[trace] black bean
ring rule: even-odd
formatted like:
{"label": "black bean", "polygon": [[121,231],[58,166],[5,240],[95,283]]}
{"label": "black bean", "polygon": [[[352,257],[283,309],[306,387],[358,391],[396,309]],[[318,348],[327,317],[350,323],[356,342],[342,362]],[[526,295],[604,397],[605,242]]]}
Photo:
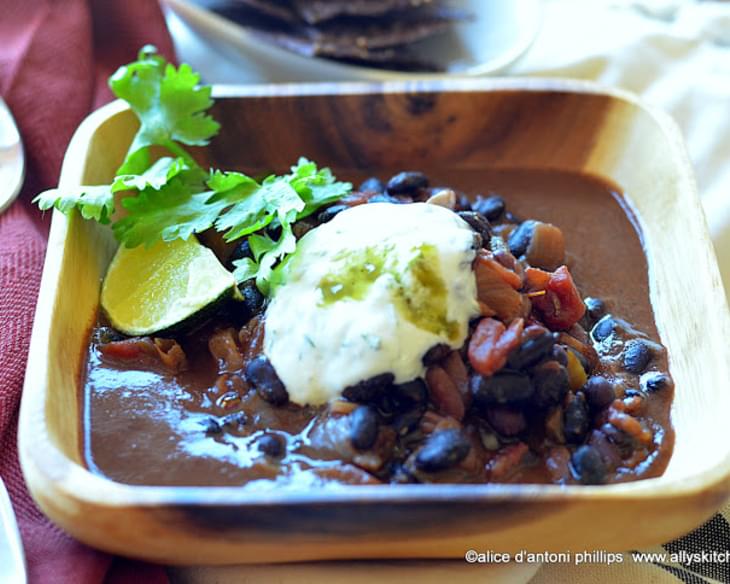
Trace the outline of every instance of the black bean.
{"label": "black bean", "polygon": [[508,245],[511,252],[516,258],[524,255],[529,245],[535,229],[536,222],[532,220],[528,220],[521,223],[510,235],[508,241]]}
{"label": "black bean", "polygon": [[583,300],[586,307],[586,315],[589,319],[591,325],[601,319],[606,313],[606,306],[604,301],[598,298],[588,297]]}
{"label": "black bean", "polygon": [[459,192],[457,195],[457,203],[456,207],[458,211],[472,211],[471,203],[468,197],[463,193]]}
{"label": "black bean", "polygon": [[265,302],[265,298],[262,293],[258,290],[254,279],[250,279],[239,284],[239,291],[243,298],[243,304],[248,312],[249,317],[250,317],[262,311]]}
{"label": "black bean", "polygon": [[606,436],[609,441],[617,448],[622,458],[627,458],[632,455],[636,447],[636,441],[631,435],[609,423],[602,424],[601,430]]}
{"label": "black bean", "polygon": [[647,378],[644,382],[644,386],[646,391],[651,393],[665,389],[671,385],[671,380],[668,375],[662,373],[658,373]]}
{"label": "black bean", "polygon": [[273,405],[282,405],[288,402],[289,397],[286,389],[277,374],[273,366],[265,356],[260,355],[247,364],[245,374],[246,380],[250,383],[255,386],[257,392],[260,397]]}
{"label": "black bean", "polygon": [[385,186],[379,178],[375,177],[370,177],[361,183],[359,187],[359,192],[380,193],[385,193]]}
{"label": "black bean", "polygon": [[241,431],[247,423],[247,417],[245,412],[242,411],[229,414],[223,417],[222,422],[223,426],[228,430],[235,431]]}
{"label": "black bean", "polygon": [[420,404],[412,408],[397,415],[391,424],[392,428],[400,435],[405,435],[415,430],[418,426],[427,408],[425,404]]}
{"label": "black bean", "polygon": [[428,187],[429,183],[428,179],[423,173],[419,172],[408,171],[402,172],[392,177],[388,182],[386,188],[387,192],[391,195],[413,194],[420,189]]}
{"label": "black bean", "polygon": [[372,404],[382,416],[386,423],[390,423],[392,418],[399,410],[398,404],[391,394],[393,390],[380,394],[376,400]]}
{"label": "black bean", "polygon": [[589,429],[590,421],[589,413],[585,395],[581,392],[576,392],[565,407],[563,419],[563,424],[564,434],[567,441],[573,443],[581,443]]}
{"label": "black bean", "polygon": [[347,205],[341,204],[335,204],[337,205],[332,205],[320,211],[317,215],[317,221],[321,224],[326,223],[333,219],[336,215],[345,210],[349,208]]}
{"label": "black bean", "polygon": [[446,357],[452,350],[448,345],[441,343],[431,347],[424,355],[422,358],[423,365],[427,367],[437,363]]}
{"label": "black bean", "polygon": [[589,445],[582,445],[572,454],[572,465],[578,480],[584,484],[601,484],[606,482],[607,467],[600,454],[597,449]]}
{"label": "black bean", "polygon": [[411,202],[411,201],[389,195],[390,194],[376,194],[368,200],[368,203],[377,203],[400,204],[405,204]]}
{"label": "black bean", "polygon": [[508,361],[509,366],[514,369],[525,369],[539,362],[552,354],[556,339],[553,333],[546,332],[529,339],[523,343],[509,354]]}
{"label": "black bean", "polygon": [[272,223],[272,224],[265,228],[265,232],[271,239],[278,240],[280,239],[282,232],[282,228],[280,224],[276,223],[276,224]]}
{"label": "black bean", "polygon": [[615,390],[613,384],[603,376],[597,375],[589,378],[586,383],[583,389],[589,405],[595,410],[601,410],[609,406],[615,400]]}
{"label": "black bean", "polygon": [[403,410],[410,408],[414,406],[427,403],[428,397],[428,390],[425,383],[422,379],[418,378],[410,382],[393,386],[393,389],[391,393],[397,408]]}
{"label": "black bean", "polygon": [[535,391],[530,402],[538,408],[545,408],[561,402],[563,398],[569,389],[569,378],[566,368],[555,361],[547,361],[535,367],[532,371],[531,378]]}
{"label": "black bean", "polygon": [[278,435],[267,433],[260,437],[257,442],[257,446],[260,451],[266,455],[273,458],[281,458],[285,452],[285,445],[283,439]]}
{"label": "black bean", "polygon": [[504,215],[504,221],[508,223],[509,223],[519,224],[523,222],[514,214],[512,212],[506,211]]}
{"label": "black bean", "polygon": [[200,423],[204,430],[206,435],[221,434],[222,430],[220,423],[216,419],[212,417],[208,417],[203,419]]}
{"label": "black bean", "polygon": [[447,429],[435,432],[428,438],[425,444],[418,452],[415,459],[415,464],[418,469],[425,472],[435,472],[451,468],[463,460],[468,454],[471,448],[469,440],[457,429]]}
{"label": "black bean", "polygon": [[475,232],[481,236],[483,241],[489,241],[491,237],[490,225],[487,219],[482,215],[473,211],[459,211],[458,214]]}
{"label": "black bean", "polygon": [[616,322],[610,315],[606,315],[598,321],[592,329],[591,334],[596,341],[600,342],[611,336],[614,332],[616,326]]}
{"label": "black bean", "polygon": [[523,412],[514,408],[503,406],[497,406],[487,409],[485,417],[493,429],[500,434],[504,436],[514,436],[525,430],[527,426],[527,422]]}
{"label": "black bean", "polygon": [[489,377],[474,375],[470,381],[470,388],[475,401],[481,404],[516,404],[524,402],[534,394],[534,387],[527,375],[518,372],[508,371],[503,371]]}
{"label": "black bean", "polygon": [[228,259],[227,265],[230,270],[234,268],[233,262],[239,260],[247,258],[253,259],[253,254],[251,250],[248,238],[248,236],[237,243]]}
{"label": "black bean", "polygon": [[380,421],[377,413],[373,407],[363,405],[356,408],[350,415],[350,439],[354,448],[358,450],[366,450],[371,448],[374,444],[377,438]]}
{"label": "black bean", "polygon": [[366,403],[375,401],[394,381],[394,375],[391,373],[384,373],[369,379],[361,381],[356,384],[346,387],[341,394],[348,400],[361,403]]}
{"label": "black bean", "polygon": [[649,346],[643,340],[637,339],[633,339],[625,344],[623,359],[623,366],[629,373],[640,374],[644,372],[652,359],[652,352]]}
{"label": "black bean", "polygon": [[496,221],[501,217],[505,210],[506,205],[504,199],[496,194],[485,198],[478,196],[476,200],[472,205],[472,209],[482,214],[490,221]]}

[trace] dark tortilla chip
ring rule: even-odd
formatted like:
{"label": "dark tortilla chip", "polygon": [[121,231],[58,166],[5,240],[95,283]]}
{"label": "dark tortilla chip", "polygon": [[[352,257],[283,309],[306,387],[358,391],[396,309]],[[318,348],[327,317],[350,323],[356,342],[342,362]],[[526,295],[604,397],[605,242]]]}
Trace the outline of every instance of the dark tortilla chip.
{"label": "dark tortilla chip", "polygon": [[336,57],[356,57],[365,51],[369,51],[410,44],[447,31],[455,22],[464,21],[469,18],[469,14],[463,11],[439,7],[428,8],[400,13],[398,18],[389,16],[381,19],[339,19],[325,23],[316,28],[311,27],[306,30],[318,42],[318,55]]}
{"label": "dark tortilla chip", "polygon": [[303,20],[310,24],[317,24],[325,21],[344,16],[364,16],[371,17],[380,16],[395,11],[425,6],[430,4],[435,0],[293,0],[294,7]]}
{"label": "dark tortilla chip", "polygon": [[237,4],[242,5],[250,9],[259,15],[291,24],[299,22],[299,18],[297,14],[286,0],[236,0],[230,4]]}
{"label": "dark tortilla chip", "polygon": [[[437,71],[441,68],[436,64],[422,59],[410,53],[404,48],[390,48],[371,50],[364,50],[354,47],[347,57],[337,57],[341,61],[366,66],[405,71]],[[278,45],[291,51],[306,57],[330,57],[322,53],[322,48],[313,40],[305,35],[279,32],[257,30],[253,32],[267,41]]]}

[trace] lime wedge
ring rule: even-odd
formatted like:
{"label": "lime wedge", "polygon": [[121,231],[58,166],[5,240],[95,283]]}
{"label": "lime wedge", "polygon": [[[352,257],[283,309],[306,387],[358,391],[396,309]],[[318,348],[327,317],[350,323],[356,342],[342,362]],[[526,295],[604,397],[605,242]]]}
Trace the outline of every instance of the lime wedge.
{"label": "lime wedge", "polygon": [[223,301],[239,295],[233,274],[224,268],[212,251],[201,245],[193,235],[187,240],[176,240],[172,242],[160,242],[149,248],[142,246],[133,248],[119,247],[110,265],[102,286],[101,305],[114,328],[127,335],[136,336],[162,332],[172,332],[202,319]]}

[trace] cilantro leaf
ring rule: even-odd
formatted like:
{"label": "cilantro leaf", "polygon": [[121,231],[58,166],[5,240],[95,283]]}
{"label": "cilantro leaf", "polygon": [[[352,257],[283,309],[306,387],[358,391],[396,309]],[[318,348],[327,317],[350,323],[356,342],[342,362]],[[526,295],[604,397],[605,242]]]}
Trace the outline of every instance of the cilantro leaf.
{"label": "cilantro leaf", "polygon": [[269,281],[274,265],[280,260],[289,254],[292,254],[296,248],[296,239],[292,231],[291,224],[285,223],[282,227],[282,232],[280,238],[260,257],[258,272],[256,278],[257,287],[265,294],[269,294]]}
{"label": "cilantro leaf", "polygon": [[203,231],[211,227],[220,211],[220,206],[206,204],[211,195],[210,191],[195,192],[181,178],[177,177],[158,190],[149,187],[134,197],[125,197],[121,203],[128,213],[125,217],[114,223],[113,228],[116,237],[129,248],[141,245],[150,246],[160,239],[167,241],[178,239],[188,239],[191,234]]}
{"label": "cilantro leaf", "polygon": [[305,203],[304,209],[297,215],[297,219],[301,219],[310,215],[321,207],[338,200],[352,190],[351,183],[336,181],[329,168],[318,169],[316,164],[302,157],[295,166],[291,168],[290,182]]}
{"label": "cilantro leaf", "polygon": [[[141,126],[130,148],[128,157],[143,156],[146,149],[152,145],[163,145],[176,155],[193,160],[176,142],[193,146],[207,145],[210,138],[218,132],[220,125],[206,111],[212,104],[211,87],[199,84],[200,76],[184,63],[177,68],[165,61],[152,46],[146,46],[140,51],[138,60],[118,69],[109,80],[110,87],[115,95],[128,103],[140,121]],[[126,160],[122,170],[128,171]]]}
{"label": "cilantro leaf", "polygon": [[[216,169],[211,175],[207,183],[209,188],[217,193],[220,197],[228,195],[234,189],[241,187],[252,188],[258,188],[258,183],[250,177],[242,173],[233,171],[229,172],[224,172]],[[240,192],[235,195],[238,196]]]}
{"label": "cilantro leaf", "polygon": [[230,205],[216,222],[216,230],[226,232],[224,236],[226,241],[231,241],[258,231],[267,226],[277,217],[282,223],[294,220],[297,213],[306,207],[304,203],[285,177],[270,176],[260,185],[254,180],[239,173],[227,173],[228,176],[209,182],[209,187],[213,188],[217,185],[226,185],[238,182],[233,188],[217,194],[212,202],[225,201]]}
{"label": "cilantro leaf", "polygon": [[241,283],[245,281],[256,277],[260,265],[250,258],[241,258],[243,259],[233,261],[234,268],[233,274],[237,282]]}
{"label": "cilantro leaf", "polygon": [[149,187],[154,189],[159,190],[175,177],[186,171],[194,171],[182,157],[175,158],[163,157],[150,166],[149,168],[140,174],[127,174],[117,175],[112,187],[113,190],[135,189],[141,191]]}
{"label": "cilantro leaf", "polygon": [[[216,229],[226,232],[225,236],[226,241],[231,241],[255,232],[270,224],[276,216],[280,224],[298,220],[308,216],[324,205],[334,202],[352,190],[351,183],[336,182],[329,168],[318,169],[316,164],[301,157],[297,165],[293,166],[289,175],[281,176],[268,176],[257,191],[254,187],[255,181],[247,177],[246,190],[240,191],[236,185],[231,189],[230,194],[220,194],[232,204],[216,223]],[[238,173],[226,173],[228,180],[235,181],[237,178],[229,175],[245,176]],[[214,185],[209,183],[210,187],[216,189]],[[220,179],[220,185],[226,184]]]}
{"label": "cilantro leaf", "polygon": [[273,217],[268,215],[258,196],[261,186],[253,179],[241,173],[235,172],[215,172],[208,182],[208,186],[216,193],[210,199],[210,204],[221,205],[226,209],[216,222],[215,226],[218,231],[228,231],[224,237],[229,241],[257,231],[269,225]]}
{"label": "cilantro leaf", "polygon": [[234,261],[234,275],[239,283],[255,277],[257,286],[263,294],[268,295],[271,290],[271,279],[273,268],[279,261],[295,251],[296,247],[296,239],[292,231],[291,223],[283,223],[281,235],[278,240],[273,240],[267,235],[253,235],[248,238],[255,259],[245,258]]}
{"label": "cilantro leaf", "polygon": [[88,220],[93,219],[104,224],[109,223],[111,216],[114,212],[114,190],[108,185],[82,187],[79,191],[63,191],[54,189],[43,192],[34,198],[33,202],[38,204],[40,210],[47,210],[54,207],[67,215],[73,208],[78,208],[83,218]]}

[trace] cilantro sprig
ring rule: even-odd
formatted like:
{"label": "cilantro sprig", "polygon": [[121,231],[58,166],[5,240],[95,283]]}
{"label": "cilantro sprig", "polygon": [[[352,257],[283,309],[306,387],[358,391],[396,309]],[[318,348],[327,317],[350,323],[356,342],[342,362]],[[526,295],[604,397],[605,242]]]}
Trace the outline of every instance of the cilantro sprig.
{"label": "cilantro sprig", "polygon": [[200,85],[200,76],[191,69],[189,65],[183,64],[176,68],[157,53],[155,48],[148,45],[141,50],[137,61],[119,68],[109,79],[110,88],[117,97],[126,101],[139,119],[140,127],[132,143],[127,158],[117,174],[129,173],[137,174],[149,167],[150,147],[155,145],[162,146],[191,165],[195,165],[195,161],[180,144],[191,146],[205,146],[213,136],[218,133],[220,126],[206,111],[213,105],[210,86]]}
{"label": "cilantro sprig", "polygon": [[[284,176],[272,175],[259,182],[241,172],[202,168],[185,146],[206,146],[221,128],[208,112],[213,103],[210,86],[200,84],[200,76],[185,64],[176,67],[168,62],[150,45],[140,51],[137,61],[121,67],[110,77],[109,84],[114,94],[128,103],[141,123],[123,162],[110,185],[93,186],[73,191],[47,191],[34,199],[42,210],[55,208],[67,214],[76,208],[83,218],[111,225],[116,238],[127,247],[150,246],[157,242],[188,238],[193,234],[215,228],[229,242],[248,236],[253,257],[234,261],[234,274],[239,282],[254,278],[260,290],[268,294],[273,267],[295,251],[297,243],[291,225],[350,192],[351,184],[337,181],[328,168],[319,169],[315,163],[302,157]],[[152,147],[164,149],[169,155],[154,160]]]}

